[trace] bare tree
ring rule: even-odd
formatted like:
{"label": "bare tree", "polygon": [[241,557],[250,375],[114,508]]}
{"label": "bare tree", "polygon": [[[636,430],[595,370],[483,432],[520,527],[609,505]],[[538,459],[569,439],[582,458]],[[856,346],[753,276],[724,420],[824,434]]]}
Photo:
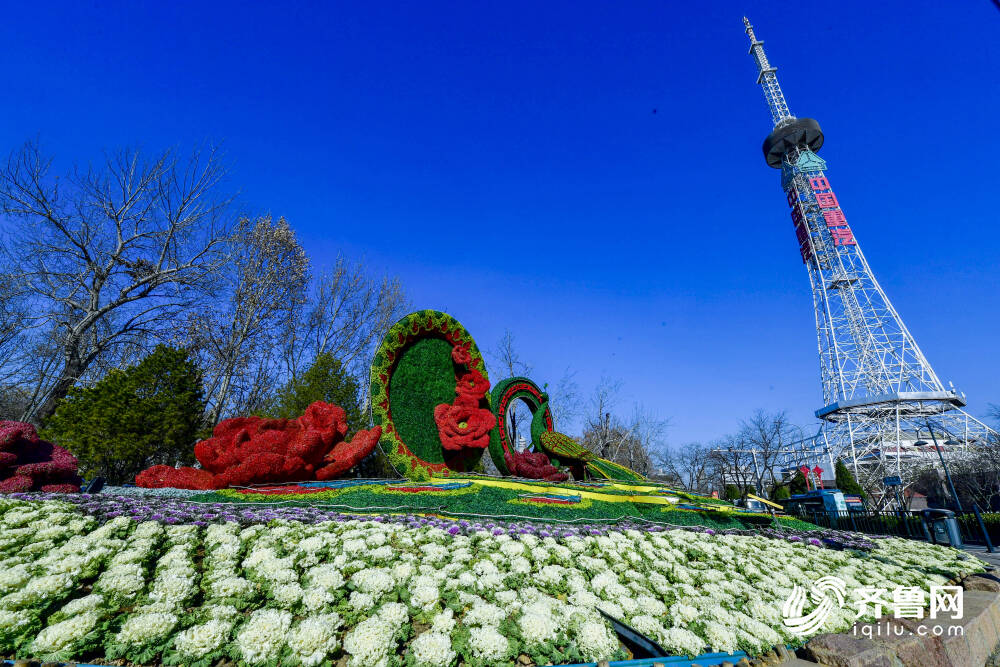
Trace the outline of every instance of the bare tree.
{"label": "bare tree", "polygon": [[553,389],[548,392],[550,409],[557,428],[567,429],[570,424],[579,416],[581,412],[579,387],[575,379],[576,372],[567,367]]}
{"label": "bare tree", "polygon": [[757,410],[750,418],[742,423],[740,439],[753,454],[755,475],[760,489],[773,488],[781,481],[776,472],[780,462],[786,459],[790,446],[794,439],[793,427],[790,423],[785,412],[768,413],[763,410]]}
{"label": "bare tree", "polygon": [[755,464],[753,452],[748,443],[741,434],[731,434],[724,437],[712,444],[712,451],[710,457],[710,463],[718,485],[722,488],[730,484],[735,485],[740,489],[741,497],[746,497],[747,489],[760,483],[759,469]]}
{"label": "bare tree", "polygon": [[712,449],[702,444],[696,442],[687,444],[674,448],[664,447],[652,454],[653,461],[660,474],[672,482],[690,491],[706,491],[711,484],[713,475]]}
{"label": "bare tree", "polygon": [[27,143],[0,170],[0,208],[14,226],[2,245],[0,261],[8,294],[27,306],[28,317],[20,340],[18,359],[6,359],[4,368],[32,381],[30,402],[21,418],[40,421],[52,414],[59,400],[102,358],[145,347],[164,332],[173,316],[187,308],[225,260],[222,247],[226,234],[225,216],[230,199],[217,194],[224,173],[215,151],[195,152],[187,161],[178,161],[169,150],[147,160],[138,151],[124,150],[109,156],[103,165],[72,173],[62,180],[51,175],[51,163],[34,143]]}
{"label": "bare tree", "polygon": [[13,381],[17,382],[16,361],[18,354],[21,335],[27,324],[28,316],[23,297],[19,291],[12,275],[5,273],[0,273],[0,387],[4,386]]}
{"label": "bare tree", "polygon": [[[358,377],[365,377],[376,348],[390,327],[404,315],[409,306],[397,277],[373,280],[363,263],[351,264],[339,256],[333,268],[314,279],[303,304],[295,309],[294,314],[287,322],[282,353],[287,378],[297,378],[316,357],[327,352],[340,361],[349,372]],[[367,388],[368,382],[361,382],[362,387]]]}
{"label": "bare tree", "polygon": [[504,334],[492,349],[487,354],[496,363],[508,377],[526,376],[531,372],[532,366],[521,358],[516,348],[515,337],[510,329],[505,329]]}
{"label": "bare tree", "polygon": [[662,447],[668,421],[656,418],[650,411],[638,404],[634,405],[631,414],[627,419],[613,414],[619,400],[620,382],[603,378],[596,388],[590,402],[590,408],[587,414],[582,444],[600,457],[616,462],[644,475],[649,474],[654,469],[651,454]]}
{"label": "bare tree", "polygon": [[273,349],[281,327],[295,308],[305,302],[305,288],[308,278],[308,258],[284,217],[275,222],[268,216],[255,219],[241,218],[229,243],[229,261],[218,282],[218,292],[225,300],[210,302],[191,318],[189,333],[192,345],[198,354],[206,377],[206,393],[209,405],[206,425],[214,426],[233,402],[237,413],[253,412],[262,405],[273,388]]}

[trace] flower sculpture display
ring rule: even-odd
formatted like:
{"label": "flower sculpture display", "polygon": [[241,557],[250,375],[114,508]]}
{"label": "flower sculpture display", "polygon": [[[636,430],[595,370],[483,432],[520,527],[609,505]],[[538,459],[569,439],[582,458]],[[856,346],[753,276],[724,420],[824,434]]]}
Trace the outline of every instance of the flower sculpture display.
{"label": "flower sculpture display", "polygon": [[81,479],[77,474],[78,466],[77,459],[62,447],[40,439],[34,426],[30,424],[16,421],[0,421],[0,493],[31,491],[41,491],[62,493],[79,492]]}
{"label": "flower sculpture display", "polygon": [[339,406],[317,401],[309,406],[301,417],[294,419],[270,419],[259,417],[241,417],[224,420],[215,427],[212,437],[195,445],[195,454],[203,469],[155,466],[139,474],[136,479],[138,486],[210,489],[274,482],[332,479],[345,473],[373,450],[381,434],[381,428],[358,432],[350,442],[344,441],[348,430],[345,410]]}
{"label": "flower sculpture display", "polygon": [[474,468],[487,447],[496,421],[490,408],[489,381],[484,360],[471,335],[456,319],[441,311],[425,310],[407,315],[390,328],[375,356],[371,369],[371,391],[374,421],[382,427],[381,447],[397,470],[412,478],[430,475],[448,476],[453,471],[465,472]]}

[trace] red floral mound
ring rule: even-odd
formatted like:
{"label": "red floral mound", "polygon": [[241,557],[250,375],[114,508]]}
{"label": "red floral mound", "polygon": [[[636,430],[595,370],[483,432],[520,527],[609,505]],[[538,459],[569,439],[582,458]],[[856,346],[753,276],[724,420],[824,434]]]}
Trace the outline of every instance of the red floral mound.
{"label": "red floral mound", "polygon": [[504,453],[504,459],[512,475],[518,476],[530,479],[542,479],[552,482],[562,482],[568,480],[568,475],[560,471],[552,465],[546,454],[539,452],[519,452],[511,453]]}
{"label": "red floral mound", "polygon": [[34,427],[30,424],[12,421],[0,421],[0,494],[36,490],[65,493],[78,492],[81,480],[77,473],[78,460],[65,449],[54,444],[40,439]]}
{"label": "red floral mound", "polygon": [[323,461],[328,464],[316,470],[316,478],[320,480],[328,480],[338,477],[363,460],[377,445],[381,437],[382,431],[381,426],[377,426],[372,429],[358,431],[350,442],[340,442],[324,456]]}
{"label": "red floral mound", "polygon": [[276,482],[284,482],[334,478],[344,473],[363,459],[374,449],[381,434],[381,428],[357,432],[350,443],[344,441],[348,429],[345,410],[338,406],[316,401],[298,419],[270,419],[259,417],[242,417],[224,420],[215,427],[212,437],[195,445],[194,453],[204,470],[186,468],[174,469],[167,466],[154,466],[135,477],[137,485],[149,488],[168,487],[198,489],[208,489]]}
{"label": "red floral mound", "polygon": [[199,490],[210,490],[218,488],[213,473],[206,470],[187,467],[177,468],[165,465],[157,465],[139,473],[136,477],[136,485],[145,488],[179,488]]}

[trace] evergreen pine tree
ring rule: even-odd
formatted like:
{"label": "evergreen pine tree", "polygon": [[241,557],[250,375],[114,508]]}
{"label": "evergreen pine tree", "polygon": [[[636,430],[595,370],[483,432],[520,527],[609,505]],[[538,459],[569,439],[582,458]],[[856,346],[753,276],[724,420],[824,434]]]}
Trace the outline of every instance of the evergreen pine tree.
{"label": "evergreen pine tree", "polygon": [[308,406],[317,400],[337,405],[346,410],[349,434],[368,427],[362,416],[359,396],[360,390],[357,380],[345,371],[340,361],[327,352],[317,356],[312,365],[300,376],[292,379],[277,392],[269,416],[281,418],[295,418],[303,414]]}
{"label": "evergreen pine tree", "polygon": [[160,345],[136,365],[122,370],[114,369],[92,386],[73,388],[45,424],[44,437],[64,446],[79,459],[81,473],[84,477],[102,475],[111,484],[132,483],[137,473],[154,464],[194,464],[193,446],[197,441],[205,410],[201,372],[185,350]]}
{"label": "evergreen pine tree", "polygon": [[788,485],[790,495],[802,494],[808,492],[808,487],[806,479],[801,471],[797,471]]}
{"label": "evergreen pine tree", "polygon": [[865,494],[862,488],[848,467],[843,462],[838,461],[835,466],[836,486],[846,495],[857,495],[865,499]]}

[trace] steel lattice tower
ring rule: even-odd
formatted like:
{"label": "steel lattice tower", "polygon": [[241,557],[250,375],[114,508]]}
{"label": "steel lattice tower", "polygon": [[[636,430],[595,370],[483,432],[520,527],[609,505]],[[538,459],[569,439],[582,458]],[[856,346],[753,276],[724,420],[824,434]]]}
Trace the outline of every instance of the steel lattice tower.
{"label": "steel lattice tower", "polygon": [[743,18],[759,78],[775,126],[762,146],[767,165],[779,169],[802,259],[809,275],[817,332],[824,406],[815,413],[824,422],[804,456],[827,460],[827,455],[851,463],[860,482],[878,494],[883,476],[900,475],[905,484],[913,469],[937,455],[932,449],[913,446],[919,440],[935,441],[944,451],[963,452],[998,434],[960,409],[966,404],[964,395],[942,384],[872,272],[827,177],[825,161],[817,155],[825,139],[817,120],[796,117],[791,114],[773,68],[748,19]]}

